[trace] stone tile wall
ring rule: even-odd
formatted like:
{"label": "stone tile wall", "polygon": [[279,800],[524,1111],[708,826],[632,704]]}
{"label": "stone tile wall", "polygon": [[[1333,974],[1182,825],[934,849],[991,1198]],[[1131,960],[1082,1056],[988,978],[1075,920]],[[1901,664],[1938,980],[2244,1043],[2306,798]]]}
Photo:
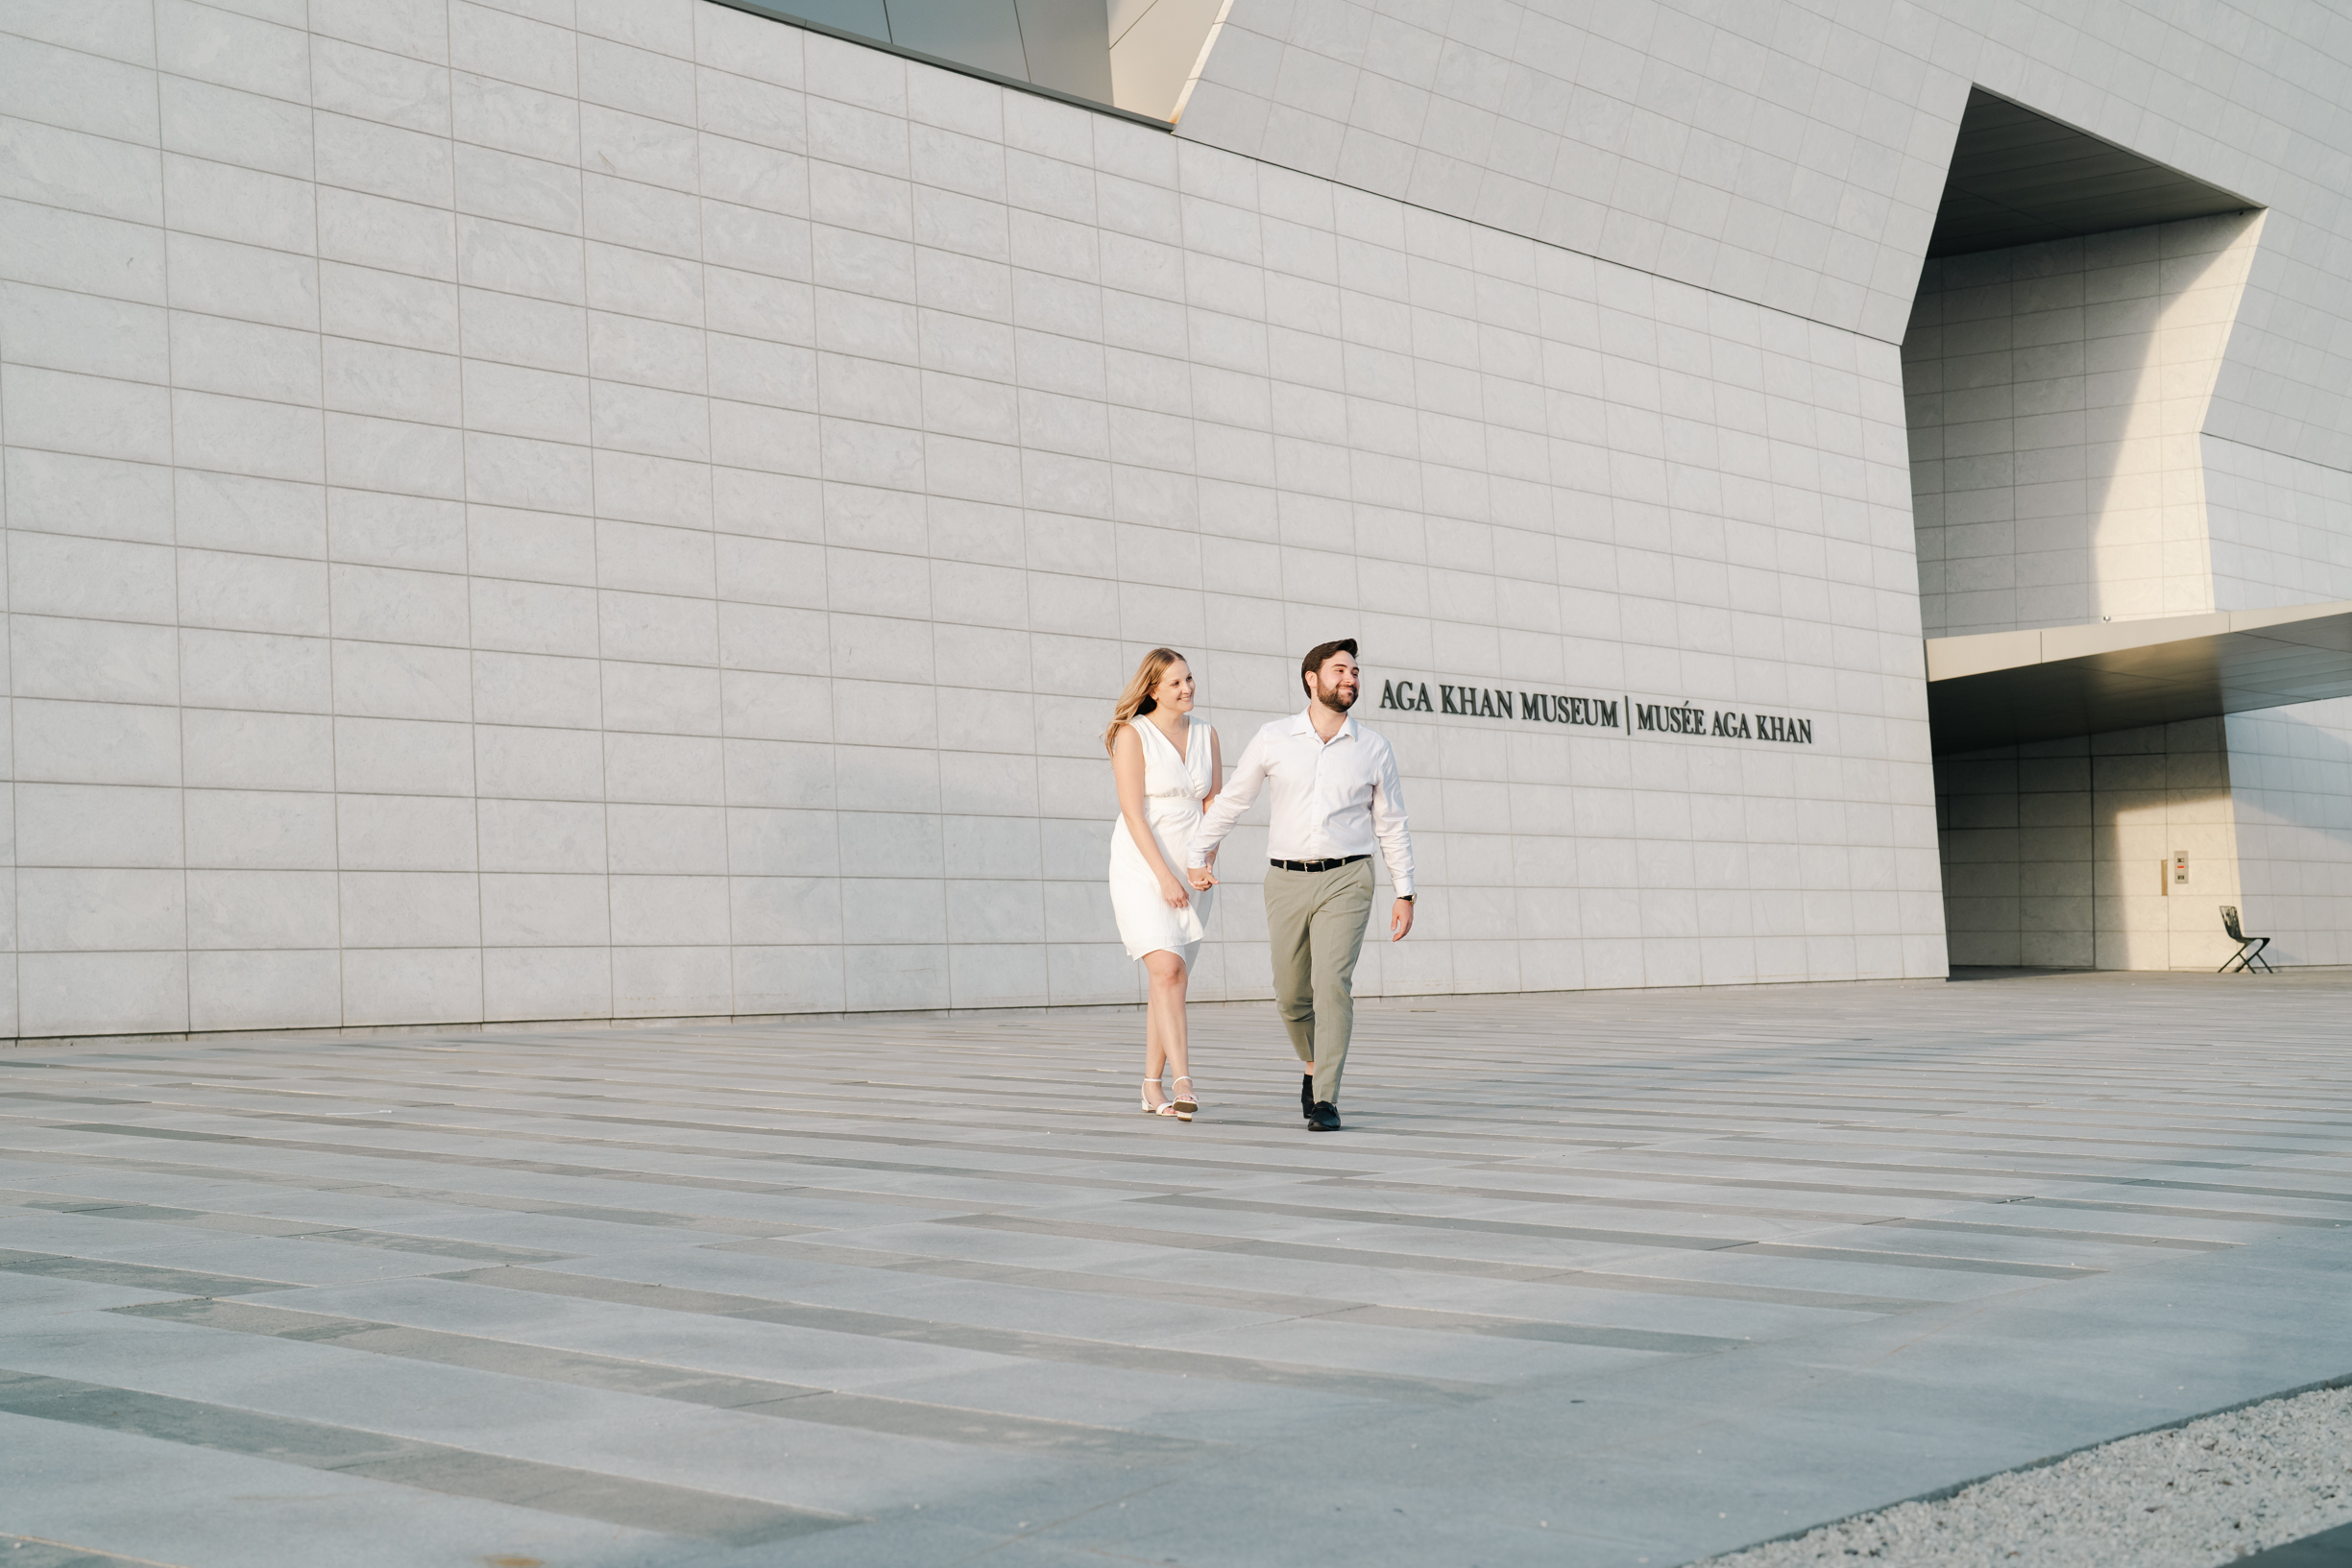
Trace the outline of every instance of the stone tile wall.
{"label": "stone tile wall", "polygon": [[1184,117],[1185,135],[1892,342],[1903,338],[1966,93],[1976,84],[2249,199],[2269,211],[2209,427],[2232,441],[2341,470],[2352,470],[2352,342],[2344,334],[2340,255],[2352,230],[2340,105],[2352,60],[2352,19],[2329,0],[2291,0],[2258,12],[2119,0],[1952,0],[1832,7],[1780,0],[1718,7],[1657,0],[1581,7],[1524,0],[1408,9],[1355,0],[1236,0]]}
{"label": "stone tile wall", "polygon": [[[2219,910],[2222,904],[2243,905],[2236,740],[2217,718],[1938,759],[1936,772],[1950,947],[1953,965],[2122,969],[2214,969],[2237,949],[2222,931]],[[2188,856],[2187,880],[2177,879],[2174,856]]]}
{"label": "stone tile wall", "polygon": [[2228,215],[1933,260],[1927,263],[1903,349],[1924,622],[1930,637],[2143,618],[2216,609],[2206,507],[2207,425],[2214,390],[2262,230],[2261,217]]}
{"label": "stone tile wall", "polygon": [[2228,720],[2229,762],[2248,929],[2274,937],[2266,956],[2280,964],[2352,964],[2352,698],[2233,715]]}
{"label": "stone tile wall", "polygon": [[2352,471],[2250,446],[2209,432],[2202,437],[2203,475],[2217,608],[2259,609],[2352,599]]}
{"label": "stone tile wall", "polygon": [[1967,91],[1959,35],[1928,7],[1878,8],[1847,17],[1784,0],[1704,9],[1646,0],[1591,8],[1500,0],[1448,7],[1389,7],[1359,0],[1232,0],[1220,39],[1185,109],[1185,134],[1402,200],[1889,341],[1900,339]]}
{"label": "stone tile wall", "polygon": [[[1374,992],[1941,974],[1943,959],[1896,349],[1822,321],[693,0],[585,0],[575,8],[345,0],[16,0],[0,13],[0,380],[10,622],[14,1031],[27,1035],[1134,1001],[1102,885],[1112,794],[1098,739],[1108,701],[1142,648],[1167,639],[1194,654],[1229,754],[1293,697],[1298,649],[1354,632],[1374,673],[1807,714],[1815,742],[1565,736],[1515,720],[1395,721],[1424,867],[1423,929],[1364,968]],[[1264,961],[1246,873],[1225,899],[1196,995],[1258,992]]]}

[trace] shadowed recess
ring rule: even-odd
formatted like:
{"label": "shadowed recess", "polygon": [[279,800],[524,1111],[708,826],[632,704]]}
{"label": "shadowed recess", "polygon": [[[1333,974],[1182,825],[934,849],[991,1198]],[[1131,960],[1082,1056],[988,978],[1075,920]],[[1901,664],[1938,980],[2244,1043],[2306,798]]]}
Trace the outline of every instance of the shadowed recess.
{"label": "shadowed recess", "polygon": [[1934,258],[2255,208],[2262,205],[2177,171],[1977,87],[1970,90],[1927,254]]}
{"label": "shadowed recess", "polygon": [[1939,756],[2138,728],[2352,695],[2352,601],[2161,617],[2122,623],[1981,634],[1928,639],[1928,703],[1933,748]]}

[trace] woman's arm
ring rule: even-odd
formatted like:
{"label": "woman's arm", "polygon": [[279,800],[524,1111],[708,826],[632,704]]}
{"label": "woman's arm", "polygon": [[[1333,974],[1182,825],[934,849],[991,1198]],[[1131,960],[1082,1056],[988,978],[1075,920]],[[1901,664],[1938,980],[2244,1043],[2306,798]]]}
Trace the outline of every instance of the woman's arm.
{"label": "woman's arm", "polygon": [[1146,765],[1141,740],[1131,724],[1122,726],[1113,745],[1112,761],[1122,819],[1130,839],[1159,881],[1161,896],[1172,908],[1189,907],[1190,898],[1183,880],[1169,866],[1144,815]]}
{"label": "woman's arm", "polygon": [[[1222,760],[1220,739],[1213,726],[1208,734],[1211,753],[1211,770],[1208,789],[1202,799],[1203,811],[1215,801],[1222,788]],[[1213,869],[1217,856],[1217,847],[1212,847],[1207,856],[1207,866]]]}
{"label": "woman's arm", "polygon": [[1262,730],[1246,748],[1237,765],[1234,783],[1228,787],[1221,784],[1211,805],[1206,808],[1187,849],[1188,876],[1193,887],[1203,891],[1217,884],[1211,863],[1220,845],[1241,816],[1253,803],[1267,781],[1269,768],[1266,750],[1266,731]]}

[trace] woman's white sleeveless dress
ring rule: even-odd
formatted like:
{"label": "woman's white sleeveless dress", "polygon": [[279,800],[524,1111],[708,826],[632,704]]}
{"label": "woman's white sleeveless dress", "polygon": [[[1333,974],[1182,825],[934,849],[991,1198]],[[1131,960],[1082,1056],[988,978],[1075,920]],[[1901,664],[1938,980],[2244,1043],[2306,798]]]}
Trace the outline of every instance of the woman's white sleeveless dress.
{"label": "woman's white sleeveless dress", "polygon": [[[1174,909],[1162,898],[1157,878],[1129,835],[1123,815],[1113,822],[1107,880],[1119,930],[1128,957],[1140,960],[1152,951],[1172,951],[1192,968],[1213,894],[1190,889],[1190,907]],[[1201,818],[1211,772],[1208,724],[1192,719],[1183,755],[1149,718],[1138,718],[1128,726],[1138,735],[1146,761],[1144,813],[1168,866],[1180,879],[1185,878],[1185,858],[1191,838]]]}

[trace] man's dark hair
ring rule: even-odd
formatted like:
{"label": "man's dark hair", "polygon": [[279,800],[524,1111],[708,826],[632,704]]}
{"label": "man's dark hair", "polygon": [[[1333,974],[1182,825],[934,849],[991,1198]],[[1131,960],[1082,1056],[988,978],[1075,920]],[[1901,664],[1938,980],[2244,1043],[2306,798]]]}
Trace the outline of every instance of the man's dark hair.
{"label": "man's dark hair", "polygon": [[1321,643],[1309,650],[1302,661],[1302,685],[1311,696],[1314,688],[1309,683],[1319,672],[1323,663],[1336,653],[1346,652],[1351,659],[1359,657],[1357,640],[1351,638]]}

